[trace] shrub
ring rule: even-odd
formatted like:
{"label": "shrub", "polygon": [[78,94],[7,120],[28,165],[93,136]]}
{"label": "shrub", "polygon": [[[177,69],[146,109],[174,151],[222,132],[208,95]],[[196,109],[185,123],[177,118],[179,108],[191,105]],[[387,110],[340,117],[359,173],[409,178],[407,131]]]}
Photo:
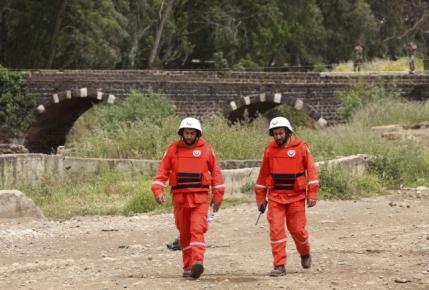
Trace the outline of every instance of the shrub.
{"label": "shrub", "polygon": [[315,121],[306,114],[304,112],[296,110],[296,109],[288,105],[280,105],[264,113],[264,116],[269,120],[275,117],[279,116],[283,116],[287,118],[291,123],[296,130],[297,127],[308,128],[314,128],[314,125]]}
{"label": "shrub", "polygon": [[[159,207],[152,194],[149,187],[145,189],[133,193],[133,194],[128,200],[124,206],[122,212],[123,214],[128,215],[139,213],[144,213],[148,212],[153,211]],[[171,208],[172,204],[171,203],[171,196],[167,190],[165,196],[167,200],[166,208]]]}
{"label": "shrub", "polygon": [[346,173],[347,172],[341,169],[342,168],[324,166],[320,168],[319,178],[320,182],[320,192],[322,198],[331,199],[347,199],[351,198],[353,194],[353,190],[351,186],[351,176]]}
{"label": "shrub", "polygon": [[[369,62],[364,62],[360,70],[364,72],[367,71],[409,71],[409,57],[402,57],[395,61],[380,59],[375,59]],[[352,60],[347,62],[341,63],[334,68],[336,72],[353,72],[353,64]],[[424,58],[417,56],[416,61],[416,71],[423,71],[423,59]]]}
{"label": "shrub", "polygon": [[400,146],[392,146],[386,150],[378,153],[374,158],[370,160],[370,171],[378,175],[389,187],[397,187],[405,184],[409,186],[421,186],[429,184],[429,155],[425,150],[414,143],[410,142],[401,142]]}
{"label": "shrub", "polygon": [[[178,127],[179,118],[174,114],[175,108],[171,101],[165,97],[158,94],[148,95],[144,95],[134,91],[126,100],[117,106],[105,105],[100,105],[93,108],[91,112],[86,114],[78,120],[71,132],[66,145],[72,147],[72,154],[84,157],[118,158],[160,159],[169,143],[178,136],[174,134]],[[98,124],[95,128],[93,124]]]}
{"label": "shrub", "polygon": [[346,89],[341,91],[337,91],[333,94],[339,99],[340,103],[338,110],[338,112],[344,120],[349,120],[354,112],[364,107],[371,102],[373,102],[382,99],[386,99],[386,97],[392,97],[396,96],[392,93],[388,93],[385,88],[382,84],[369,84],[359,81],[350,86]]}
{"label": "shrub", "polygon": [[25,79],[23,73],[13,72],[8,70],[0,66],[0,135],[4,134],[8,137],[15,137],[30,124],[34,117],[34,111],[36,107],[36,98],[27,91]]}

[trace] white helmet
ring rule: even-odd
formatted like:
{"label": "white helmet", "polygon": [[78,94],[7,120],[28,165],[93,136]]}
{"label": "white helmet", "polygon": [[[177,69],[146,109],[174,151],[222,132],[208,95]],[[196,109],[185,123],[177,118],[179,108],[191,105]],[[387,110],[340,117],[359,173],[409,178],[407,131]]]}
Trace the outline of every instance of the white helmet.
{"label": "white helmet", "polygon": [[191,117],[189,117],[182,120],[178,129],[178,134],[181,135],[182,131],[182,129],[186,128],[195,129],[197,130],[197,135],[200,136],[202,135],[202,130],[200,122],[196,119]]}
{"label": "white helmet", "polygon": [[293,132],[293,129],[288,119],[287,119],[283,117],[274,117],[270,122],[269,129],[269,133],[272,137],[273,133],[272,129],[283,127],[287,128],[291,131],[289,132]]}

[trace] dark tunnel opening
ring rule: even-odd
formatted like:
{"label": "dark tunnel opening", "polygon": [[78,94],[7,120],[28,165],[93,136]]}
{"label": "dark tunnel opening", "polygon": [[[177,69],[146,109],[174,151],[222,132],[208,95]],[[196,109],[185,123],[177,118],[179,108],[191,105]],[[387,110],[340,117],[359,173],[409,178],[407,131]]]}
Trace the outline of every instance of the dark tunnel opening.
{"label": "dark tunnel opening", "polygon": [[262,115],[268,111],[280,105],[282,105],[281,104],[270,102],[258,102],[260,103],[255,103],[248,105],[239,107],[239,108],[228,113],[227,116],[228,120],[234,123],[235,122],[240,121],[240,122],[244,121],[248,121],[250,122],[259,116]]}
{"label": "dark tunnel opening", "polygon": [[63,101],[57,104],[53,104],[46,108],[46,110],[38,116],[33,124],[29,127],[25,133],[25,138],[24,145],[31,153],[40,153],[51,154],[56,152],[58,146],[64,145],[69,132],[76,120],[86,111],[99,102],[89,98],[71,98]]}

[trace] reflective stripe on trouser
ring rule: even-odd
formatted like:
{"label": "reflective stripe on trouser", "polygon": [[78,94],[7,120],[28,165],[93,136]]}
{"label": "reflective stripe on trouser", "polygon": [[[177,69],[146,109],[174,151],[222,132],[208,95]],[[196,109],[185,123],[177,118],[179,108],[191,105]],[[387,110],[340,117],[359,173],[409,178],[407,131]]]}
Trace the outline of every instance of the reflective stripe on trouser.
{"label": "reflective stripe on trouser", "polygon": [[273,258],[274,258],[273,262],[274,266],[285,265],[287,261],[286,256],[286,243],[285,220],[289,231],[295,242],[296,248],[300,255],[306,255],[310,252],[309,235],[305,228],[306,223],[305,208],[305,199],[287,204],[282,204],[269,200],[268,205],[268,221],[270,225],[270,236]]}
{"label": "reflective stripe on trouser", "polygon": [[174,213],[176,226],[180,234],[180,244],[182,249],[183,267],[185,269],[190,269],[195,262],[204,260],[205,246],[204,234],[206,233],[208,226],[207,218],[209,206],[209,203],[203,203],[192,208],[188,208],[179,206],[175,206]]}

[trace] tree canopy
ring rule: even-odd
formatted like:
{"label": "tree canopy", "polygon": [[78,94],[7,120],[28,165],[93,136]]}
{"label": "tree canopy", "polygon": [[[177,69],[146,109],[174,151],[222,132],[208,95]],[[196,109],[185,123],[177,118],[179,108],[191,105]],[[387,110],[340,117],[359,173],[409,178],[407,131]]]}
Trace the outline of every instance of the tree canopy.
{"label": "tree canopy", "polygon": [[405,43],[415,41],[421,54],[428,53],[425,49],[429,40],[429,17],[428,0],[255,0],[251,1],[237,0],[92,0],[2,0],[0,4],[0,64],[10,68],[52,68],[59,69],[112,68],[193,68],[197,67],[236,68],[328,65],[352,58],[354,47],[358,44],[364,47],[364,53],[367,60],[375,57],[394,58],[406,54]]}

